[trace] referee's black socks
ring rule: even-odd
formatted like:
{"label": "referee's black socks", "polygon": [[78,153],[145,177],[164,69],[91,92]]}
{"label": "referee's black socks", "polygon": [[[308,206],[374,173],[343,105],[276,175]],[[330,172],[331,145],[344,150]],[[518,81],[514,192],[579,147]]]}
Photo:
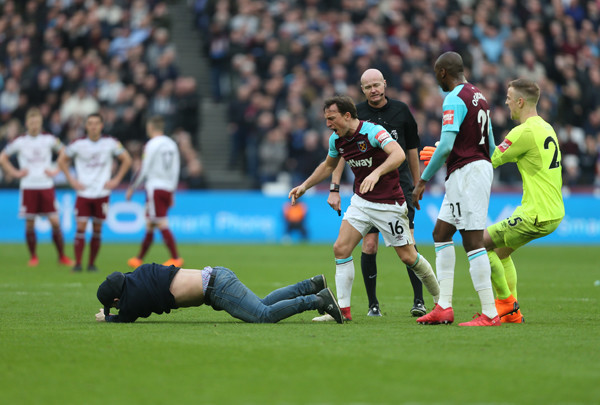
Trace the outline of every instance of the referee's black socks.
{"label": "referee's black socks", "polygon": [[367,294],[369,304],[369,308],[375,305],[379,305],[376,295],[377,269],[376,258],[377,254],[368,254],[363,252],[361,256],[361,268]]}

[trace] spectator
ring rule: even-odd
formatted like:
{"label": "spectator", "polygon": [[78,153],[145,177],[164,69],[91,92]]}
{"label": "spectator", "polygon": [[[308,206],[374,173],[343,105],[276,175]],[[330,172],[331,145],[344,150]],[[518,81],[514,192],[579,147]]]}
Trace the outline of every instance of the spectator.
{"label": "spectator", "polygon": [[113,0],[103,0],[96,10],[96,16],[101,23],[108,29],[115,27],[122,22],[123,14],[123,9]]}
{"label": "spectator", "polygon": [[118,99],[120,93],[124,88],[124,84],[120,80],[118,73],[114,71],[108,73],[106,80],[101,81],[99,85],[98,92],[98,99],[102,102],[112,105],[116,103]]}
{"label": "spectator", "polygon": [[593,186],[598,178],[597,169],[600,159],[598,144],[596,137],[588,134],[585,139],[585,148],[582,152],[579,159],[580,173],[578,184],[586,186]]}
{"label": "spectator", "polygon": [[200,99],[197,91],[196,80],[191,77],[179,77],[175,83],[176,111],[175,122],[187,132],[193,134],[197,134],[200,127],[200,116],[199,109]]}
{"label": "spectator", "polygon": [[2,115],[9,114],[16,110],[19,104],[19,100],[20,88],[18,83],[16,79],[11,77],[12,78],[7,79],[5,88],[0,94],[0,112]]}
{"label": "spectator", "polygon": [[146,60],[150,68],[153,69],[157,67],[159,58],[167,51],[175,52],[175,48],[173,44],[169,42],[169,31],[165,28],[159,28],[154,31],[152,38],[152,42],[148,46],[146,50]]}
{"label": "spectator", "polygon": [[142,0],[133,0],[130,11],[130,26],[134,29],[140,28],[144,26],[146,21],[150,16],[150,11],[146,1]]}
{"label": "spectator", "polygon": [[132,141],[144,142],[145,136],[140,126],[142,119],[140,111],[139,113],[133,106],[125,108],[122,115],[115,121],[112,135],[121,141],[127,146]]}
{"label": "spectator", "polygon": [[165,81],[170,80],[174,80],[178,78],[179,72],[175,64],[175,51],[168,49],[159,56],[156,67],[152,71],[152,73],[157,79],[159,86]]}
{"label": "spectator", "polygon": [[151,21],[153,26],[159,28],[165,28],[170,30],[172,23],[169,14],[166,2],[160,1],[155,4],[151,17]]}
{"label": "spectator", "polygon": [[211,25],[210,36],[208,43],[208,53],[210,61],[211,77],[211,85],[212,97],[215,102],[220,102],[221,100],[223,90],[222,87],[222,83],[224,79],[228,74],[229,58],[229,39],[225,24],[216,22]]}
{"label": "spectator", "polygon": [[[238,89],[248,86],[242,93],[259,94],[260,108],[239,112],[235,120],[230,119],[233,150],[239,150],[244,141],[255,136],[254,128],[257,115],[267,111],[278,117],[283,113],[306,118],[309,128],[320,132],[323,126],[319,106],[324,98],[343,89],[358,102],[362,99],[357,83],[366,66],[375,66],[388,76],[388,94],[413,106],[415,117],[422,115],[420,129],[430,120],[439,120],[439,92],[428,66],[442,51],[455,50],[462,54],[469,76],[484,92],[491,105],[492,112],[505,109],[502,98],[496,90],[505,87],[505,81],[520,76],[538,79],[543,92],[538,106],[540,115],[562,127],[569,125],[584,129],[587,134],[595,126],[592,112],[600,105],[600,49],[598,38],[600,14],[597,2],[553,2],[551,7],[540,1],[518,2],[440,1],[432,8],[416,0],[401,2],[324,2],[292,0],[288,2],[197,0],[189,2],[197,18],[200,38],[209,58],[212,47],[214,75],[210,97],[233,104],[230,109],[239,108]],[[171,22],[166,1],[119,0],[83,1],[32,1],[23,2],[4,1],[0,18],[0,92],[6,89],[8,80],[15,80],[19,89],[15,110],[0,115],[0,125],[22,115],[29,105],[43,106],[46,121],[82,84],[91,95],[98,95],[111,70],[117,74],[125,89],[114,105],[118,118],[122,119],[125,109],[131,106],[137,94],[144,94],[146,100],[152,99],[164,81],[174,80],[177,98],[179,71],[169,32]],[[496,138],[501,140],[512,124],[495,129]],[[176,113],[173,129],[184,125],[176,121],[192,115]],[[286,168],[294,168],[295,152],[289,155]],[[292,151],[295,138],[286,138],[287,145]],[[219,27],[218,35],[211,36],[210,26]],[[192,122],[184,124],[188,132],[193,130]],[[238,124],[245,114],[248,125]],[[193,99],[185,100],[192,112]],[[240,103],[246,108],[250,95]],[[249,160],[256,161],[256,147]],[[64,134],[76,130],[66,127]],[[598,140],[598,130],[592,135]]]}
{"label": "spectator", "polygon": [[74,116],[82,117],[86,117],[91,114],[99,111],[99,104],[94,97],[91,96],[83,86],[80,86],[73,95],[66,93],[68,96],[62,106],[60,112],[62,122],[66,122]]}
{"label": "spectator", "polygon": [[[246,138],[252,129],[252,122],[246,113],[250,110],[250,97],[252,93],[252,88],[248,85],[244,85],[237,88],[236,97],[229,103],[228,114],[228,126],[231,137],[231,149],[229,159],[229,168],[237,167],[241,168],[245,166],[246,159],[244,153],[246,146]],[[253,111],[250,118],[254,113]]]}
{"label": "spectator", "polygon": [[165,133],[172,133],[174,126],[176,115],[176,100],[174,96],[174,84],[172,80],[168,80],[163,82],[157,94],[149,101],[149,115],[159,115],[163,117],[165,121]]}
{"label": "spectator", "polygon": [[259,178],[260,184],[276,181],[278,176],[283,170],[288,154],[285,135],[282,129],[278,127],[275,127],[268,131],[260,144],[258,152],[259,158]]}
{"label": "spectator", "polygon": [[301,155],[296,159],[292,179],[292,183],[296,184],[303,179],[308,177],[311,174],[315,167],[319,165],[322,160],[323,155],[328,151],[320,145],[320,140],[318,132],[314,130],[309,130],[304,133],[303,140],[303,150]]}
{"label": "spectator", "polygon": [[190,134],[187,131],[179,130],[173,133],[173,138],[176,142],[179,148],[181,155],[181,162],[182,166],[181,173],[181,179],[189,188],[196,189],[206,188],[202,162],[197,151],[194,148],[192,143]]}

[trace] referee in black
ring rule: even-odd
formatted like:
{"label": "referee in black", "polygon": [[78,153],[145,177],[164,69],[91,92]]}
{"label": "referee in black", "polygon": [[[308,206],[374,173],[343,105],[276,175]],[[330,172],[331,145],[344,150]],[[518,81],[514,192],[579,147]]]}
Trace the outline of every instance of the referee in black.
{"label": "referee in black", "polygon": [[[364,121],[369,121],[384,127],[400,145],[403,149],[407,158],[399,168],[400,184],[406,199],[411,232],[414,241],[414,222],[415,210],[412,200],[412,193],[415,183],[420,179],[420,170],[418,154],[418,149],[420,145],[417,124],[407,105],[399,100],[392,100],[385,96],[386,82],[381,72],[376,69],[367,69],[361,77],[361,88],[366,97],[366,101],[357,104],[358,118]],[[369,316],[381,316],[376,291],[377,267],[376,261],[379,239],[379,230],[373,227],[363,239],[361,261],[361,267],[369,303]],[[413,288],[413,305],[410,311],[414,317],[426,315],[426,309],[424,304],[422,283],[411,269],[407,267],[407,271]],[[332,175],[332,180],[328,202],[333,209],[337,211],[341,210],[341,200],[339,194],[339,186],[345,165],[344,159],[340,159],[340,163]]]}

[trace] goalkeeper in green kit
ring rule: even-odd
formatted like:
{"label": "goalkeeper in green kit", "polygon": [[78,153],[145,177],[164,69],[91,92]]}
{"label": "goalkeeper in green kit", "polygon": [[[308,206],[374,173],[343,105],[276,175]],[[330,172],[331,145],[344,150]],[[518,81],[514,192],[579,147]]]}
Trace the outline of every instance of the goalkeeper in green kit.
{"label": "goalkeeper in green kit", "polygon": [[524,319],[517,303],[517,273],[510,253],[531,241],[548,235],[557,229],[565,214],[561,190],[562,184],[561,154],[557,137],[553,128],[538,115],[536,107],[540,96],[539,86],[535,82],[525,79],[518,79],[509,83],[507,93],[506,104],[510,110],[511,118],[521,124],[509,131],[505,139],[495,150],[491,158],[494,168],[508,162],[516,162],[523,181],[523,194],[521,206],[517,207],[510,217],[487,228],[484,233],[484,244],[487,250],[492,270],[492,283],[496,293],[496,307],[502,323],[522,323]]}
{"label": "goalkeeper in green kit", "polygon": [[[491,277],[496,296],[495,304],[502,323],[524,323],[517,299],[517,274],[511,255],[515,250],[531,241],[548,235],[557,229],[565,214],[561,190],[562,186],[561,154],[556,134],[552,127],[537,114],[537,105],[540,95],[540,88],[535,82],[524,79],[518,79],[509,83],[507,93],[506,104],[510,110],[511,118],[521,124],[511,130],[502,143],[495,148],[491,160],[494,168],[509,162],[516,162],[523,181],[523,194],[521,206],[517,207],[510,217],[491,226],[484,230],[484,245],[487,250],[492,272]],[[420,157],[427,164],[435,148],[429,147],[421,152]]]}

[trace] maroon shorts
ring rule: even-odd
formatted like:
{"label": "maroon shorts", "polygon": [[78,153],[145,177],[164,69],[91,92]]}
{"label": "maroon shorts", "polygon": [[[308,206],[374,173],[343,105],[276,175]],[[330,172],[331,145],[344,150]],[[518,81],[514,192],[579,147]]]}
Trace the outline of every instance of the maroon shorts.
{"label": "maroon shorts", "polygon": [[167,217],[168,208],[169,209],[173,203],[173,192],[163,190],[155,189],[151,194],[147,193],[146,215],[148,219],[153,220],[159,219]]}
{"label": "maroon shorts", "polygon": [[32,217],[36,215],[48,215],[57,213],[57,208],[54,188],[47,189],[22,189],[20,193],[20,199],[19,216],[24,217]]}
{"label": "maroon shorts", "polygon": [[77,196],[75,204],[75,218],[88,218],[92,217],[101,220],[105,220],[108,210],[109,200],[109,196],[98,198],[88,198]]}

